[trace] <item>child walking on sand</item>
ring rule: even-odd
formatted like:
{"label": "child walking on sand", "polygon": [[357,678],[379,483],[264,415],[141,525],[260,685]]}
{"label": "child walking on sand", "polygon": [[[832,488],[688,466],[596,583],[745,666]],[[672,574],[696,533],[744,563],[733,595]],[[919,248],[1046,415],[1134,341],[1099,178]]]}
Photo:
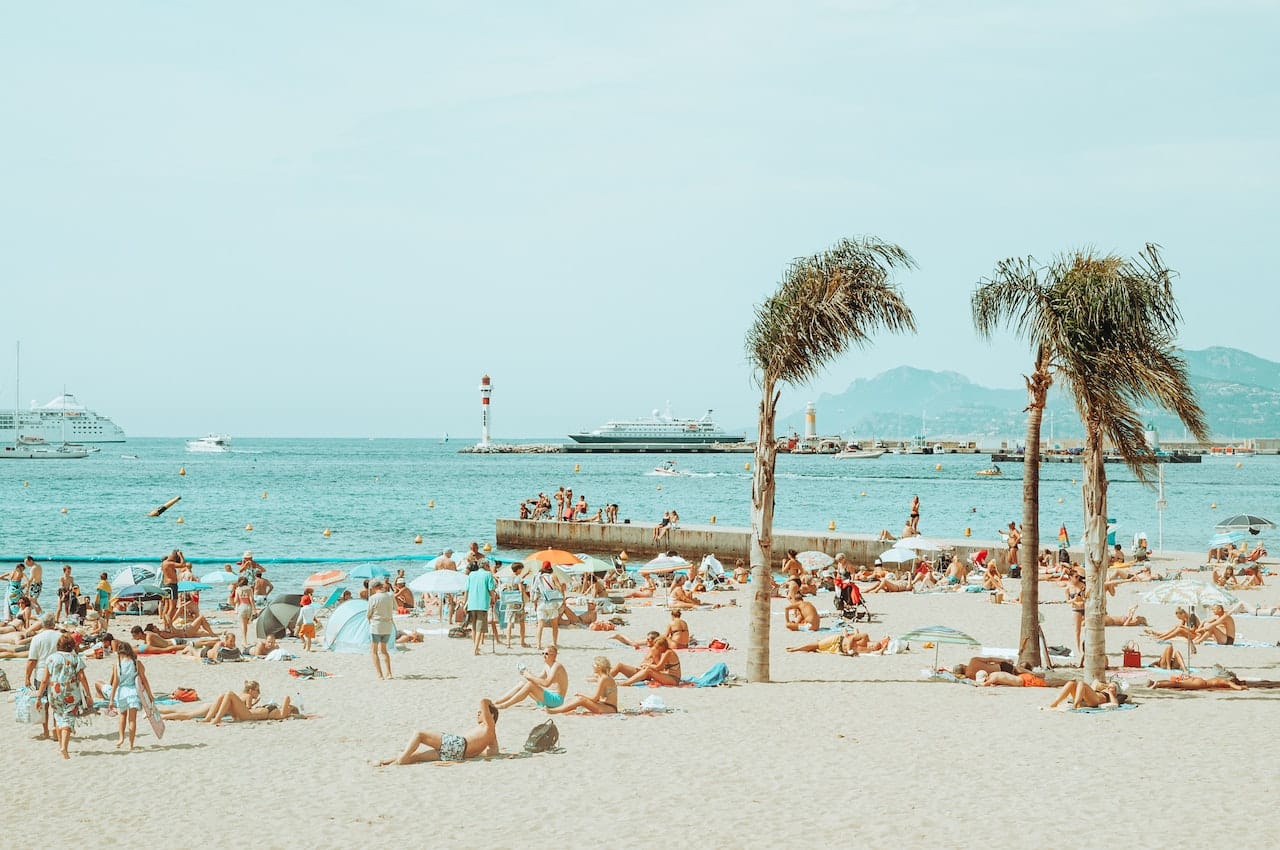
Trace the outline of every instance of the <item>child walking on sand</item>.
{"label": "child walking on sand", "polygon": [[138,659],[133,645],[122,640],[117,647],[117,663],[113,669],[111,683],[111,703],[119,712],[119,739],[116,745],[117,749],[124,745],[127,730],[129,750],[133,751],[136,734],[137,712],[142,709],[139,688],[143,688],[149,697],[153,697],[143,664]]}

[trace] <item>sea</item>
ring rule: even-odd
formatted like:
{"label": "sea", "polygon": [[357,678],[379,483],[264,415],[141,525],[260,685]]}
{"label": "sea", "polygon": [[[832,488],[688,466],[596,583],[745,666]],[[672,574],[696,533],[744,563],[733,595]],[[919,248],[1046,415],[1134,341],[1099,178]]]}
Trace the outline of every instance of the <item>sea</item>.
{"label": "sea", "polygon": [[[653,523],[674,508],[685,525],[750,526],[752,454],[693,454],[673,456],[679,476],[658,476],[654,471],[668,457],[658,454],[459,454],[463,442],[416,439],[236,439],[234,451],[222,454],[189,453],[182,439],[140,438],[110,446],[83,460],[0,462],[0,565],[10,565],[29,553],[47,566],[46,584],[55,583],[61,563],[70,563],[82,587],[131,563],[154,567],[174,548],[199,565],[197,576],[235,562],[250,549],[280,588],[294,587],[315,570],[374,562],[415,575],[446,547],[464,551],[470,541],[495,546],[495,518],[517,516],[519,501],[566,486],[587,499],[591,514],[606,502],[619,504],[619,518]],[[979,477],[976,472],[991,465],[988,455],[888,455],[872,460],[835,460],[829,455],[780,455],[777,461],[776,529],[860,533],[901,532],[913,495],[921,497],[921,532],[927,536],[994,541],[1009,521],[1021,521],[1022,464],[1003,464],[1001,477]],[[1280,521],[1280,456],[1252,456],[1165,465],[1163,524],[1157,507],[1158,491],[1138,483],[1124,465],[1108,464],[1108,503],[1118,540],[1128,548],[1135,534],[1145,534],[1153,549],[1203,551],[1216,523],[1233,514],[1250,513]],[[1082,527],[1080,464],[1041,465],[1041,545],[1055,545],[1060,526],[1076,544]],[[182,499],[158,518],[147,514],[177,495]],[[529,553],[495,550],[495,554],[518,557]]]}

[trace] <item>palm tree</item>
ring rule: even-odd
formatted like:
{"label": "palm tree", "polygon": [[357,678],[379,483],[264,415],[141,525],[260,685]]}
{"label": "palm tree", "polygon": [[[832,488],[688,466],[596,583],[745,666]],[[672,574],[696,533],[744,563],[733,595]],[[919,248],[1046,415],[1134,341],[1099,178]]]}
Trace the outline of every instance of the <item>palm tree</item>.
{"label": "palm tree", "polygon": [[769,682],[769,640],[772,531],[775,494],[776,450],[774,428],[780,384],[799,385],[815,378],[822,368],[853,346],[863,347],[877,327],[892,331],[915,330],[914,318],[889,275],[896,268],[914,268],[914,262],[902,247],[871,237],[843,240],[824,252],[794,261],[787,269],[776,293],[756,308],[756,319],[747,336],[746,349],[762,391],[753,474],[751,560],[754,595],[751,607],[747,677],[752,682]]}
{"label": "palm tree", "polygon": [[[1108,563],[1105,447],[1109,442],[1141,483],[1149,484],[1158,461],[1146,441],[1138,406],[1147,400],[1174,413],[1198,439],[1207,439],[1208,427],[1188,380],[1185,362],[1174,346],[1180,315],[1171,287],[1172,272],[1165,266],[1156,245],[1148,244],[1136,258],[1127,259],[1086,250],[1059,257],[1043,269],[1035,269],[1033,260],[1002,262],[992,279],[974,295],[974,314],[979,333],[986,334],[1002,320],[1012,324],[1036,349],[1036,368],[1028,382],[1033,397],[1036,372],[1042,372],[1061,383],[1074,401],[1085,428],[1083,488],[1085,562],[1087,590],[1085,612],[1085,681],[1102,678],[1105,670],[1105,581]],[[1036,490],[1024,485],[1024,517],[1038,514],[1038,477],[1028,423],[1027,476],[1036,478]],[[1022,640],[1036,616],[1024,597]],[[1037,450],[1039,442],[1039,419],[1033,402],[1028,420],[1035,420]]]}

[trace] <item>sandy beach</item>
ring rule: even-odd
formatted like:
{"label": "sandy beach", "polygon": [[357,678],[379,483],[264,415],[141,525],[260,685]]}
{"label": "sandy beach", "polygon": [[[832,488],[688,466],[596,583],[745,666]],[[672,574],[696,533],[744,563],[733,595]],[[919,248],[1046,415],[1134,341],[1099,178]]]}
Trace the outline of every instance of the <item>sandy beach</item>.
{"label": "sandy beach", "polygon": [[[694,842],[707,847],[760,847],[798,842],[879,847],[1106,845],[1122,847],[1190,846],[1229,834],[1236,847],[1269,844],[1277,827],[1266,782],[1276,774],[1269,738],[1280,691],[1189,693],[1147,690],[1143,673],[1125,676],[1136,709],[1098,713],[1041,711],[1054,695],[1048,689],[988,688],[924,680],[935,652],[915,645],[901,655],[847,657],[782,651],[809,638],[785,630],[776,600],[771,684],[692,688],[620,688],[624,709],[658,694],[673,711],[655,716],[557,717],[564,752],[459,764],[377,768],[371,762],[398,754],[414,730],[466,731],[482,696],[496,696],[517,682],[516,663],[540,664],[535,648],[472,655],[471,642],[434,635],[394,657],[396,679],[379,683],[367,656],[303,652],[296,639],[283,642],[296,661],[204,664],[183,657],[149,656],[143,659],[156,692],[191,686],[207,698],[257,678],[267,699],[299,694],[309,719],[221,726],[171,721],[161,742],[140,722],[137,752],[116,751],[116,719],[99,716],[77,731],[67,763],[33,726],[0,723],[0,743],[17,782],[10,794],[55,845],[86,839],[99,846],[233,847],[480,846],[637,847]],[[873,638],[939,623],[967,632],[989,647],[1013,647],[1020,608],[974,593],[870,594]],[[724,607],[685,614],[697,639],[727,638],[728,651],[682,653],[686,677],[723,660],[733,674],[745,674],[747,590],[703,594]],[[1244,678],[1278,678],[1280,619],[1238,616],[1239,636],[1271,647],[1201,645],[1192,666],[1225,665]],[[641,654],[595,631],[564,629],[559,640],[572,691],[584,690],[593,656],[635,662]],[[497,731],[504,753],[519,753],[529,729],[546,717],[528,703],[501,713]],[[1072,644],[1071,614],[1056,583],[1041,584],[1048,643]],[[1108,649],[1115,666],[1124,642],[1136,639],[1148,664],[1163,649],[1138,628],[1108,628]],[[662,605],[631,606],[623,633],[638,638],[669,619]],[[1280,604],[1280,581],[1237,594],[1251,607]],[[1121,614],[1153,585],[1128,584],[1107,605]],[[1142,603],[1139,609],[1159,629],[1173,624],[1173,606]],[[976,649],[943,645],[939,664],[963,663]],[[298,680],[287,671],[307,664],[334,674],[328,679]],[[89,680],[110,678],[111,660],[89,660]],[[23,660],[0,662],[15,687],[22,683]],[[1197,564],[1198,555],[1156,560],[1157,569]],[[816,598],[819,611],[831,611],[830,593]],[[407,619],[401,627],[436,626]]]}

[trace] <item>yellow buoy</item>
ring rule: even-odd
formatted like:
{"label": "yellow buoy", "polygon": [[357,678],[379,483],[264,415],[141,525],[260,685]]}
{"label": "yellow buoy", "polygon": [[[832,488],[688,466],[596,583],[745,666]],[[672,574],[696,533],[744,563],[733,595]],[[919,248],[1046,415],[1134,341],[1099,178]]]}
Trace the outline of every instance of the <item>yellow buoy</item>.
{"label": "yellow buoy", "polygon": [[859,493],[860,497],[866,497],[867,495],[866,491],[863,491]]}
{"label": "yellow buoy", "polygon": [[580,472],[580,464],[576,463],[575,462],[574,468],[574,472],[576,473]]}
{"label": "yellow buoy", "polygon": [[178,524],[184,524],[184,518],[180,515],[176,520],[177,525]]}
{"label": "yellow buoy", "polygon": [[415,544],[422,544],[422,539],[421,535],[416,535],[414,541]]}
{"label": "yellow buoy", "polygon": [[185,468],[186,467],[181,467],[178,474],[181,476],[185,476],[187,474]]}
{"label": "yellow buoy", "polygon": [[68,510],[66,507],[62,507],[64,508],[61,508],[60,513],[64,514],[68,514]]}
{"label": "yellow buoy", "polygon": [[748,462],[749,463],[744,463],[744,470],[750,471],[751,467],[750,463]]}
{"label": "yellow buoy", "polygon": [[1071,481],[1071,483],[1073,486],[1077,484],[1077,480],[1073,478]]}
{"label": "yellow buoy", "polygon": [[966,527],[964,531],[964,536],[967,538],[971,536],[971,529],[970,527]]}
{"label": "yellow buoy", "polygon": [[1061,504],[1062,503],[1064,502],[1064,499],[1061,497],[1060,496],[1057,500],[1057,502]]}
{"label": "yellow buoy", "polygon": [[331,532],[330,528],[325,528],[322,533],[322,537],[328,538],[331,537]]}
{"label": "yellow buoy", "polygon": [[247,531],[253,531],[253,525],[252,523],[248,523],[245,527],[246,532]]}
{"label": "yellow buoy", "polygon": [[1243,465],[1241,462],[1237,462],[1235,466],[1236,469],[1242,468],[1242,464]]}
{"label": "yellow buoy", "polygon": [[435,503],[434,500],[429,500],[428,505],[427,505],[429,509],[433,509],[435,507]]}
{"label": "yellow buoy", "polygon": [[1216,503],[1212,503],[1210,508],[1215,510],[1217,509],[1217,505]]}
{"label": "yellow buoy", "polygon": [[28,481],[24,481],[23,484],[24,487],[29,487],[29,483]]}
{"label": "yellow buoy", "polygon": [[662,489],[661,485],[656,485],[656,490],[660,491]]}
{"label": "yellow buoy", "polygon": [[626,551],[624,550],[619,553],[618,559],[624,562],[627,561],[629,557]]}
{"label": "yellow buoy", "polygon": [[490,552],[492,551],[492,547],[489,543],[485,543],[483,547],[483,551],[486,552]]}
{"label": "yellow buoy", "polygon": [[709,519],[710,524],[715,524],[716,522],[716,517],[715,515],[711,515]]}
{"label": "yellow buoy", "polygon": [[829,531],[835,531],[836,529],[836,524],[834,520],[831,520],[829,524]]}
{"label": "yellow buoy", "polygon": [[265,490],[262,494],[261,498],[263,499],[267,499],[269,494]]}
{"label": "yellow buoy", "polygon": [[935,465],[935,471],[941,471],[942,467],[942,463],[941,465],[940,463]]}

